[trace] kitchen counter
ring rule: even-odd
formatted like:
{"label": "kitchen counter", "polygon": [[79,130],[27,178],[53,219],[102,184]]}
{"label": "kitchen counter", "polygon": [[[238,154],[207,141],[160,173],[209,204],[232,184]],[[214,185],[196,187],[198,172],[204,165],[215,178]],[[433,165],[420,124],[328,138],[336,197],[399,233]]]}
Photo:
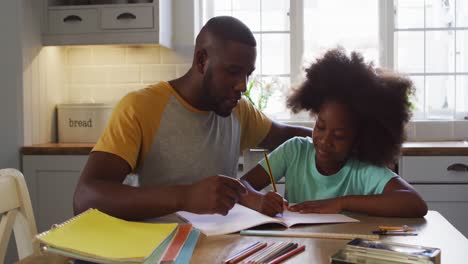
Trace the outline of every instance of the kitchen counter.
{"label": "kitchen counter", "polygon": [[468,141],[440,141],[438,142],[407,142],[403,144],[402,151],[402,155],[411,156],[461,156],[468,155]]}
{"label": "kitchen counter", "polygon": [[21,147],[21,154],[26,155],[88,155],[94,146],[94,143],[48,143],[44,144],[39,144]]}
{"label": "kitchen counter", "polygon": [[[438,142],[407,142],[403,144],[402,155],[413,156],[425,155],[432,156],[468,155],[468,142],[464,141],[442,141]],[[49,143],[47,144],[41,144],[26,146],[21,149],[21,154],[26,155],[88,155],[93,147],[94,143]]]}

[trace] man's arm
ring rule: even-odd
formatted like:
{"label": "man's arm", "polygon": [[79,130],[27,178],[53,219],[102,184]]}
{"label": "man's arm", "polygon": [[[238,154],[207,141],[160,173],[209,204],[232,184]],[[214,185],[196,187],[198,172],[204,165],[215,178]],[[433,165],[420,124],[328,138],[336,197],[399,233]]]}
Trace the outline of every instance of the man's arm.
{"label": "man's arm", "polygon": [[114,154],[96,151],[91,153],[76,188],[74,196],[74,209],[75,215],[89,208],[96,208],[116,217],[131,220],[139,220],[151,218],[168,214],[182,210],[197,213],[215,213],[226,214],[246,191],[244,186],[237,180],[218,175],[206,178],[198,182],[188,185],[180,185],[157,187],[134,187],[121,184],[127,175],[131,172],[130,166],[125,160]]}
{"label": "man's arm", "polygon": [[294,126],[282,124],[272,121],[271,127],[267,135],[264,139],[259,145],[261,147],[266,148],[271,150],[274,149],[287,140],[295,136],[302,136],[304,137],[312,135],[312,129],[305,127],[298,126]]}

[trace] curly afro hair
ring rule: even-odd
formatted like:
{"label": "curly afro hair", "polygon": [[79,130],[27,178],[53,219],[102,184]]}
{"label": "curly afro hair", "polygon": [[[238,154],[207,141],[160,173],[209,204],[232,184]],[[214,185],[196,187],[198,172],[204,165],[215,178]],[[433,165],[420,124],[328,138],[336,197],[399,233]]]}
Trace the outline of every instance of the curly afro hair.
{"label": "curly afro hair", "polygon": [[411,80],[403,76],[388,71],[384,71],[374,68],[372,63],[365,63],[361,54],[354,52],[348,57],[342,48],[337,48],[328,51],[306,70],[306,79],[288,98],[287,105],[295,113],[305,110],[317,115],[325,101],[334,101],[344,104],[349,108],[356,120],[357,134],[355,145],[356,149],[352,153],[353,157],[361,161],[380,166],[388,165],[396,160],[400,153],[401,145],[406,138],[405,127],[411,116],[411,105],[409,98],[415,92]]}

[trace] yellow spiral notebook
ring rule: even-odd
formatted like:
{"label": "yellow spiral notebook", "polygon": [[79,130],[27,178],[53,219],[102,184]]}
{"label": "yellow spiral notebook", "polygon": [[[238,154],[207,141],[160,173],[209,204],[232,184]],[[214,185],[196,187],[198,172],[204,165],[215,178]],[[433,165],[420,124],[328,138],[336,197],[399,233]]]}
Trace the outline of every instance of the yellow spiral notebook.
{"label": "yellow spiral notebook", "polygon": [[90,209],[47,231],[37,235],[37,239],[42,243],[50,247],[57,253],[61,252],[65,255],[72,256],[88,260],[95,260],[102,263],[129,263],[133,262],[140,263],[144,262],[162,245],[171,240],[179,224],[173,223],[166,224],[134,222],[122,220],[103,213],[96,209]]}

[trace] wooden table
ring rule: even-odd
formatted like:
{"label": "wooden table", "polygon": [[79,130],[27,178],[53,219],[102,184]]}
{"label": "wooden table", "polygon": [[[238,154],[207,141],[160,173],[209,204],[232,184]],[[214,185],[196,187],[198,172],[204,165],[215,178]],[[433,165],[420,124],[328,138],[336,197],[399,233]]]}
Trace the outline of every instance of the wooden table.
{"label": "wooden table", "polygon": [[[343,233],[350,233],[369,234],[380,225],[408,225],[415,228],[418,236],[396,236],[382,237],[382,240],[389,241],[440,248],[442,253],[441,258],[443,264],[460,263],[465,259],[468,248],[468,240],[457,230],[441,215],[435,211],[429,211],[425,218],[413,219],[372,217],[356,215],[350,215],[362,221],[358,223],[309,225],[305,226],[293,227],[293,229],[303,230],[312,232]],[[221,263],[225,259],[249,245],[257,241],[291,241],[306,245],[306,250],[285,262],[286,263],[330,263],[330,256],[344,246],[350,240],[317,239],[313,238],[260,237],[246,236],[241,236],[238,234],[227,235],[208,237],[202,235],[197,243],[191,263]],[[40,262],[40,258],[36,256],[31,256],[20,262],[20,264],[39,263],[47,263],[46,261]]]}

